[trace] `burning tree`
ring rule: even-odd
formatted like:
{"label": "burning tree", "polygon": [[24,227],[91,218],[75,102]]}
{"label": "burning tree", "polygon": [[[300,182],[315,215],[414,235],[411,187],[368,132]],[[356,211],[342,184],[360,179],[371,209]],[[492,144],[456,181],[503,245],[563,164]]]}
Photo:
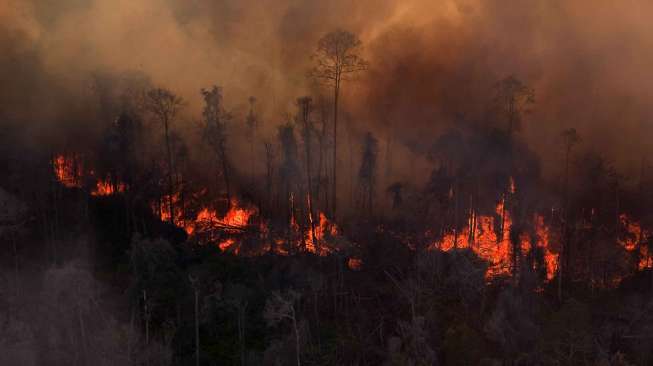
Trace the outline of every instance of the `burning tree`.
{"label": "burning tree", "polygon": [[148,108],[163,125],[166,149],[167,164],[168,190],[167,201],[168,199],[168,208],[170,215],[170,222],[174,224],[175,217],[173,197],[175,192],[173,159],[170,134],[171,125],[174,121],[183,104],[183,100],[169,90],[161,88],[151,89],[147,94],[147,104]]}
{"label": "burning tree", "polygon": [[297,226],[296,217],[296,210],[295,206],[296,202],[302,202],[296,199],[301,197],[300,186],[299,182],[300,172],[298,156],[298,148],[293,125],[288,123],[279,127],[278,132],[278,137],[282,155],[281,158],[281,164],[279,168],[280,190],[280,203],[282,208],[285,213],[286,223],[290,232],[296,231],[293,226]]}
{"label": "burning tree", "polygon": [[227,153],[227,133],[226,128],[228,121],[232,118],[229,114],[225,112],[222,106],[222,89],[214,85],[210,90],[202,89],[201,92],[203,96],[205,104],[203,111],[204,125],[203,136],[213,151],[218,163],[221,167],[221,174],[224,180],[226,192],[226,200],[229,208],[231,201],[230,170],[230,165]]}
{"label": "burning tree", "polygon": [[307,201],[308,217],[312,238],[316,237],[314,218],[313,200],[312,165],[312,141],[313,125],[310,118],[310,114],[312,109],[312,99],[309,97],[302,97],[297,100],[297,103],[300,108],[302,128],[302,136],[304,141],[307,188]]}

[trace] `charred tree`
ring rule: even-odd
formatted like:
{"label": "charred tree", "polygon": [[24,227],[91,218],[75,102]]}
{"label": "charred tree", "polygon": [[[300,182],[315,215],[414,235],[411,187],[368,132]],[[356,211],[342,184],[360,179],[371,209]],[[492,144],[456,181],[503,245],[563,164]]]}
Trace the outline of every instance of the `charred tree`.
{"label": "charred tree", "polygon": [[170,218],[170,222],[174,224],[174,209],[173,196],[175,191],[174,180],[174,171],[170,133],[171,125],[174,121],[178,112],[181,108],[183,103],[182,99],[166,89],[160,88],[150,90],[147,94],[147,103],[149,109],[156,117],[163,124],[167,158],[168,196],[168,202]]}
{"label": "charred tree", "polygon": [[203,134],[206,141],[213,151],[221,171],[225,186],[227,207],[229,208],[231,204],[231,195],[232,197],[230,178],[231,171],[227,151],[227,133],[226,128],[228,121],[232,118],[229,114],[225,112],[222,106],[222,93],[221,88],[214,86],[209,90],[201,89],[205,104],[203,111],[203,116],[205,124]]}
{"label": "charred tree", "polygon": [[310,71],[310,76],[324,81],[333,88],[333,147],[332,178],[333,182],[332,191],[332,215],[336,218],[337,182],[337,137],[338,113],[340,90],[342,81],[348,80],[349,76],[357,72],[367,69],[368,64],[360,55],[361,42],[355,34],[342,30],[335,30],[322,37],[318,42],[317,48],[313,56],[316,63],[315,67]]}
{"label": "charred tree", "polygon": [[246,125],[247,137],[249,141],[250,145],[250,177],[254,183],[254,177],[256,169],[255,165],[256,157],[255,151],[256,143],[257,132],[259,127],[259,122],[258,117],[255,112],[256,97],[250,96],[248,100],[250,107],[248,114],[246,118]]}
{"label": "charred tree", "polygon": [[562,302],[562,294],[563,276],[564,272],[563,263],[567,264],[569,255],[569,245],[568,222],[571,218],[569,211],[569,167],[570,159],[573,147],[581,141],[580,136],[574,128],[570,128],[563,131],[561,134],[563,141],[565,152],[565,160],[564,164],[565,168],[564,177],[563,217],[562,228],[562,234],[561,238],[562,242],[558,265],[558,300]]}
{"label": "charred tree", "polygon": [[307,202],[308,218],[313,241],[314,246],[317,238],[314,219],[316,218],[313,207],[313,203],[312,162],[312,144],[313,126],[310,118],[310,114],[312,109],[312,99],[309,97],[302,97],[297,100],[301,115],[300,119],[302,124],[302,135],[304,143],[307,186],[306,192],[307,196]]}
{"label": "charred tree", "polygon": [[359,208],[362,214],[365,211],[370,219],[373,214],[373,207],[376,182],[377,164],[378,146],[378,142],[371,132],[369,132],[364,136],[362,159],[358,175],[359,183]]}

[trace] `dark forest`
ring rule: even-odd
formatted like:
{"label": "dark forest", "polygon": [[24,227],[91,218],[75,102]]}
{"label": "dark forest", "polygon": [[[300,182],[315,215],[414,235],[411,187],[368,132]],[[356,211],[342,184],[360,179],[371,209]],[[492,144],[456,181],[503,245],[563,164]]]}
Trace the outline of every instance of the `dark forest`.
{"label": "dark forest", "polygon": [[0,365],[376,365],[399,366],[454,365],[576,365],[609,366],[653,365],[653,152],[649,138],[653,138],[653,3],[638,1],[364,0],[360,1],[148,0],[0,0]]}

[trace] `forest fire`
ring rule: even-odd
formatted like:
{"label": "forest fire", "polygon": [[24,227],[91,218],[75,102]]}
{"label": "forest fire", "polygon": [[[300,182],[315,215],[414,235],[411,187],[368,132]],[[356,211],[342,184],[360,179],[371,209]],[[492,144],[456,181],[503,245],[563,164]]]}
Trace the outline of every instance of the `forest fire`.
{"label": "forest fire", "polygon": [[[87,172],[83,169],[83,165],[79,158],[75,155],[68,156],[61,154],[52,159],[52,164],[55,177],[57,181],[67,188],[81,188],[87,176],[92,178],[95,174],[92,169]],[[106,196],[124,192],[126,188],[125,184],[121,182],[114,182],[110,179],[98,179],[90,193],[92,196]]]}
{"label": "forest fire", "polygon": [[646,245],[648,237],[648,233],[644,230],[642,228],[640,224],[632,220],[625,214],[621,214],[619,217],[621,225],[626,229],[624,237],[619,239],[619,242],[627,251],[632,252],[639,250],[638,257],[639,257],[638,266],[639,270],[643,270],[649,268],[653,268],[653,255],[649,254],[649,247]]}
{"label": "forest fire", "polygon": [[120,182],[121,183],[114,184],[108,180],[99,180],[96,184],[96,186],[92,192],[91,190],[91,195],[96,196],[106,196],[111,195],[117,193],[121,193],[125,191],[125,184]]}
{"label": "forest fire", "polygon": [[[530,224],[534,231],[519,233],[519,260],[515,258],[510,236],[513,225],[511,211],[505,206],[505,198],[497,203],[493,215],[482,215],[472,212],[467,219],[467,226],[459,231],[449,231],[430,247],[446,251],[469,248],[490,264],[485,276],[489,280],[499,277],[513,274],[516,260],[522,263],[534,247],[539,249],[543,256],[543,263],[530,263],[534,266],[543,266],[547,280],[552,280],[557,273],[559,254],[551,245],[551,229],[546,223],[543,215],[535,214]],[[167,195],[162,196],[160,201],[152,205],[152,210],[159,215],[161,221],[170,221],[169,205],[172,201],[175,216],[173,224],[185,230],[190,237],[200,232],[214,232],[208,236],[209,241],[213,240],[221,251],[232,251],[236,254],[240,253],[240,241],[235,235],[246,229],[253,217],[258,215],[258,210],[250,206],[243,206],[240,201],[233,199],[228,211],[221,217],[214,208],[205,207],[199,210],[194,218],[186,218],[179,193],[174,193],[170,200]],[[317,212],[318,220],[312,224],[312,217],[308,218],[308,227],[301,227],[293,213],[288,229],[293,233],[291,246],[302,247],[308,252],[320,255],[328,255],[332,250],[330,246],[326,245],[327,239],[337,236],[339,232],[338,226],[327,218],[323,212]],[[618,243],[628,252],[638,251],[638,270],[653,268],[653,256],[649,254],[648,246],[639,244],[646,241],[647,234],[637,222],[622,214],[619,221],[626,231]],[[54,174],[57,180],[67,188],[81,187],[84,176],[79,159],[58,154],[52,161]],[[124,183],[116,183],[108,179],[98,179],[90,192],[91,196],[107,196],[124,192],[126,188]],[[270,232],[266,220],[261,220],[257,229],[261,237],[275,243],[273,251],[281,255],[289,255],[289,250],[282,247],[286,239],[267,238]],[[348,262],[348,266],[353,269],[360,269],[362,261],[353,259]],[[515,194],[516,190],[514,179],[509,179],[508,195]],[[89,174],[93,175],[92,169]]]}
{"label": "forest fire", "polygon": [[[194,220],[187,222],[182,226],[189,236],[201,231],[209,231],[218,230],[222,233],[227,235],[237,233],[245,230],[250,223],[250,219],[257,214],[257,210],[253,208],[242,207],[238,200],[233,199],[231,203],[230,208],[223,217],[219,217],[215,209],[205,208],[201,209],[197,214]],[[222,240],[223,235],[210,235],[210,241],[218,240],[217,246],[220,250],[225,251],[233,249],[235,254],[239,254],[239,244],[233,236]]]}
{"label": "forest fire", "polygon": [[83,175],[77,159],[63,155],[58,155],[52,159],[52,165],[55,176],[58,182],[68,188],[81,187],[80,177]]}
{"label": "forest fire", "polygon": [[[181,194],[178,192],[171,195],[164,195],[151,206],[152,211],[164,222],[171,221],[170,204],[175,215],[173,221],[175,226],[183,228],[190,237],[200,232],[215,232],[208,236],[208,241],[217,240],[217,245],[222,251],[233,250],[235,254],[239,253],[239,241],[233,237],[218,239],[222,237],[239,233],[246,229],[253,217],[258,215],[258,210],[250,206],[244,206],[238,199],[232,199],[229,210],[221,217],[215,209],[207,207],[201,208],[193,218],[186,217],[182,201]],[[327,239],[338,235],[338,226],[327,218],[323,212],[318,212],[318,219],[314,228],[308,227],[302,229],[293,214],[288,228],[298,240],[293,245],[304,248],[308,252],[320,255],[326,255],[332,251],[325,243]],[[84,174],[76,160],[59,154],[53,161],[54,174],[58,182],[69,188],[81,187]],[[98,179],[94,188],[89,192],[93,196],[108,196],[126,191],[126,185],[121,182],[114,182],[109,179]],[[261,220],[257,231],[263,236],[267,236],[270,232],[266,222]],[[284,249],[277,242],[275,253],[287,256],[288,251]],[[219,231],[222,235],[213,235]],[[92,169],[88,175],[93,175]]]}
{"label": "forest fire", "polygon": [[445,0],[276,1],[230,0],[0,0],[0,46],[3,75],[0,90],[0,236],[0,365],[536,365],[653,366],[653,143],[653,86],[649,67],[653,62],[653,1]]}
{"label": "forest fire", "polygon": [[330,221],[324,213],[320,211],[319,216],[319,222],[315,229],[315,235],[313,235],[313,229],[309,227],[304,234],[307,252],[308,251],[315,254],[326,255],[331,251],[328,246],[322,245],[324,242],[327,236],[335,237],[338,233],[338,228],[336,224]]}
{"label": "forest fire", "polygon": [[[510,239],[510,235],[513,224],[510,211],[505,209],[503,200],[497,204],[495,211],[496,215],[478,215],[471,213],[468,219],[468,225],[460,232],[449,232],[439,241],[433,244],[432,247],[445,251],[470,248],[480,257],[490,263],[486,274],[486,278],[490,279],[503,275],[511,275],[514,271],[515,260],[522,260],[515,257],[513,246]],[[546,277],[549,281],[554,277],[558,266],[558,254],[553,252],[550,246],[549,229],[545,224],[543,216],[535,215],[532,223],[535,230],[534,238],[526,233],[520,233],[519,253],[517,256],[525,257],[533,248],[532,242],[536,242],[536,247],[543,251],[546,270]],[[510,192],[515,193],[514,182],[511,178]]]}

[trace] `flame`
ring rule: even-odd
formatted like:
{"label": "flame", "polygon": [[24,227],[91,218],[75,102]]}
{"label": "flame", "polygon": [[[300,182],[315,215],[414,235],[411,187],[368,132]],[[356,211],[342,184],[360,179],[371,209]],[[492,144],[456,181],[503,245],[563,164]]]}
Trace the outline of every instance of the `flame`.
{"label": "flame", "polygon": [[81,177],[81,170],[77,162],[73,157],[69,157],[62,155],[57,155],[52,161],[53,170],[57,181],[66,187],[70,188],[77,187],[81,187],[80,179]]}
{"label": "flame", "polygon": [[[471,248],[477,255],[490,263],[486,276],[488,278],[509,273],[510,245],[507,234],[510,230],[511,222],[508,214],[504,213],[504,231],[501,238],[494,228],[495,224],[493,216],[486,216],[482,215],[477,217],[472,213],[467,223],[471,223],[461,233],[448,233],[435,246],[444,251],[449,251],[455,248],[463,249],[466,248]],[[503,201],[496,205],[496,213],[500,216],[503,211]],[[474,226],[473,236],[474,238],[471,243],[470,226]]]}
{"label": "flame", "polygon": [[641,245],[642,239],[647,237],[649,235],[642,229],[640,224],[632,220],[625,214],[620,214],[620,222],[626,230],[626,234],[625,239],[619,238],[618,241],[627,251],[634,251],[639,248],[639,260],[638,267],[640,271],[648,268],[653,268],[653,256],[649,251],[647,246]]}
{"label": "flame", "polygon": [[173,222],[176,226],[184,227],[183,212],[181,205],[180,193],[175,193],[171,195],[163,195],[157,205],[153,203],[152,208],[155,213],[158,210],[161,221],[166,222],[170,221],[171,215],[170,208],[169,206],[171,201],[175,215]]}
{"label": "flame", "polygon": [[124,192],[126,187],[124,183],[121,182],[115,185],[108,180],[99,180],[96,184],[95,189],[91,193],[91,195],[96,196],[106,196],[121,192]]}
{"label": "flame", "polygon": [[[52,159],[52,164],[55,177],[63,186],[70,188],[78,188],[82,187],[82,182],[85,175],[92,177],[96,174],[93,170],[85,171],[80,161],[73,156],[66,156],[61,154]],[[94,188],[90,193],[94,196],[106,196],[125,191],[126,186],[123,182],[112,183],[110,179],[99,179]]]}
{"label": "flame", "polygon": [[552,280],[558,270],[559,254],[552,251],[550,244],[550,228],[545,224],[543,215],[536,215],[535,222],[536,232],[538,239],[538,246],[544,249],[544,259],[546,267],[546,272],[547,280]]}
{"label": "flame", "polygon": [[[218,244],[219,249],[223,251],[226,251],[235,246],[235,239],[231,238],[229,238],[223,241]],[[239,250],[239,248],[235,248],[234,254],[238,254]]]}
{"label": "flame", "polygon": [[360,258],[355,258],[351,257],[353,258],[349,258],[347,264],[349,269],[356,271],[361,269],[363,262]]}
{"label": "flame", "polygon": [[332,251],[327,246],[323,245],[326,237],[329,236],[333,237],[339,234],[337,225],[329,220],[323,212],[319,212],[319,224],[315,228],[315,238],[311,227],[309,227],[304,235],[306,244],[306,248],[309,252],[321,255],[326,255]]}
{"label": "flame", "polygon": [[[509,237],[513,223],[509,210],[504,209],[505,197],[495,207],[496,216],[478,215],[472,211],[469,216],[467,227],[459,232],[447,232],[442,239],[431,246],[444,251],[449,251],[455,248],[462,249],[468,248],[473,250],[478,256],[489,263],[489,267],[486,273],[486,279],[491,279],[501,275],[508,275],[512,273],[512,246]],[[553,252],[550,247],[550,235],[548,226],[544,222],[544,217],[540,215],[535,215],[534,222],[536,237],[536,246],[543,249],[547,280],[551,280],[555,275],[558,265],[558,254]],[[523,255],[529,253],[533,247],[530,236],[524,233],[520,236],[520,248]],[[503,230],[496,230],[495,217],[503,218]],[[511,177],[510,193],[515,193],[514,181]]]}
{"label": "flame", "polygon": [[246,227],[251,217],[257,213],[255,209],[251,208],[244,208],[240,206],[237,200],[232,200],[231,206],[228,212],[221,218],[220,218],[215,210],[211,208],[202,208],[197,214],[195,219],[184,226],[184,227],[188,234],[195,232],[196,228],[201,225],[211,227],[223,227],[226,231],[231,232]]}

